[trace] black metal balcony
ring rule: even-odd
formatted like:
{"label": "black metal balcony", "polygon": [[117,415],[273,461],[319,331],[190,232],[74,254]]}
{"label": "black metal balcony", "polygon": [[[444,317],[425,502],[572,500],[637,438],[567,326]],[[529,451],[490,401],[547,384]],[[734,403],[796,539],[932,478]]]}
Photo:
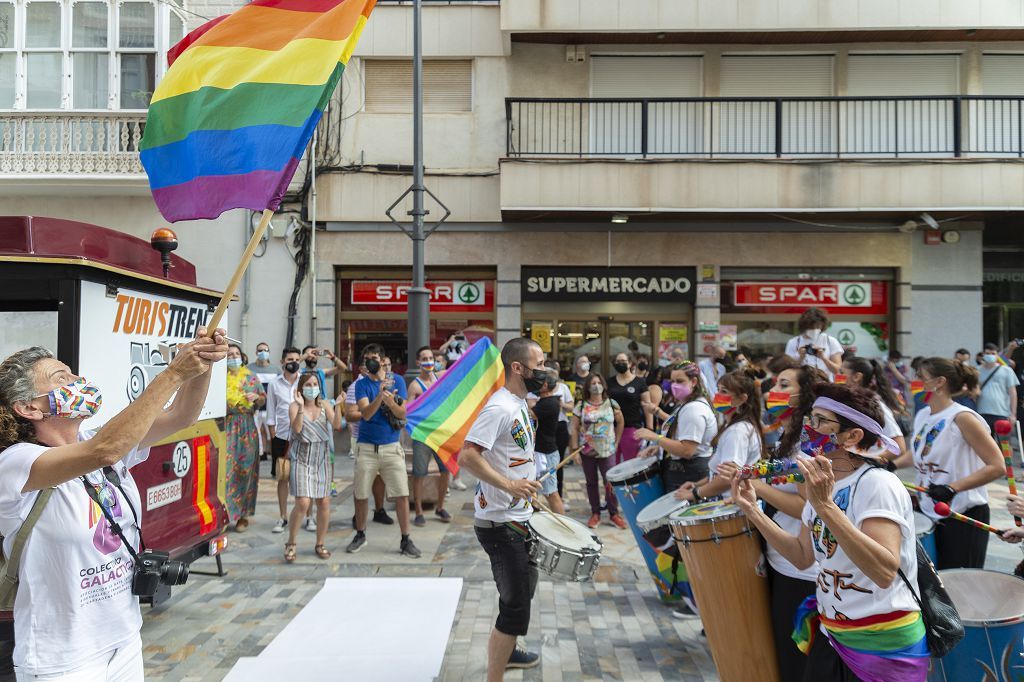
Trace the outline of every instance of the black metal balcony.
{"label": "black metal balcony", "polygon": [[1024,157],[1024,96],[939,96],[927,97],[734,98],[611,99],[607,98],[506,98],[507,157],[514,157],[739,158],[901,158]]}

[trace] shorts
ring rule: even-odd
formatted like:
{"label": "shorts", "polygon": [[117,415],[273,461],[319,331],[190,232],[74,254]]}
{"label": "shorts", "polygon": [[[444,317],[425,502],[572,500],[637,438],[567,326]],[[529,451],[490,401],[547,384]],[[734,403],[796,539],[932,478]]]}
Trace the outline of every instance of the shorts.
{"label": "shorts", "polygon": [[[277,480],[282,480],[287,481],[290,468],[287,463],[287,458],[290,441],[278,438],[276,436],[271,439],[271,477]],[[286,464],[282,467],[283,473],[278,473],[278,461],[280,460]]]}
{"label": "shorts", "polygon": [[512,636],[526,636],[529,627],[531,604],[538,580],[538,569],[529,559],[527,538],[503,524],[495,527],[474,527],[479,542],[489,557],[493,576],[499,596],[499,612],[494,628],[504,634]]}
{"label": "shorts", "polygon": [[448,472],[442,461],[434,451],[427,444],[413,440],[412,445],[413,460],[412,463],[412,476],[417,478],[427,476],[431,455],[437,463],[438,468],[441,473]]}
{"label": "shorts", "polygon": [[399,442],[378,445],[367,443],[357,443],[354,482],[354,497],[358,500],[367,500],[371,494],[374,479],[379,473],[385,484],[388,498],[408,497],[409,493],[405,453]]}
{"label": "shorts", "polygon": [[[554,452],[549,454],[535,452],[536,471],[538,480],[548,472],[555,468],[561,460],[558,452]],[[546,496],[552,495],[557,492],[557,477],[553,474],[540,483],[542,486],[541,493]]]}

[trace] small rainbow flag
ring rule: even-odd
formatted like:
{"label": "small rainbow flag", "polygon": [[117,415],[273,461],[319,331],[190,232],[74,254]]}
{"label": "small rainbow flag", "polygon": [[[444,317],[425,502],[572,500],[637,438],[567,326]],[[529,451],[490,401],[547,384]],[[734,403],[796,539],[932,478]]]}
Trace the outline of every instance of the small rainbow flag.
{"label": "small rainbow flag", "polygon": [[712,404],[714,411],[721,413],[729,413],[734,409],[731,403],[732,399],[727,395],[719,393],[716,393],[713,398]]}
{"label": "small rainbow flag", "polygon": [[789,403],[790,395],[787,393],[774,391],[770,391],[766,397],[766,408],[768,413],[774,417],[779,417],[791,409]]}
{"label": "small rainbow flag", "polygon": [[847,376],[843,374],[835,374],[833,378],[833,383],[839,385],[845,385],[847,382]]}
{"label": "small rainbow flag", "polygon": [[1004,354],[1001,353],[997,355],[997,365],[1005,366],[1009,367],[1008,360]]}
{"label": "small rainbow flag", "polygon": [[911,391],[912,397],[916,400],[922,399],[925,392],[924,382],[920,380],[916,380],[911,382]]}
{"label": "small rainbow flag", "polygon": [[412,438],[429,446],[441,459],[454,476],[458,471],[457,455],[471,426],[491,395],[504,385],[504,372],[499,350],[485,336],[475,343],[431,387],[408,406],[406,428]]}
{"label": "small rainbow flag", "polygon": [[228,209],[276,210],[377,0],[254,0],[232,14],[211,21],[191,33],[169,52],[170,67],[152,97],[139,156],[148,176],[152,195],[163,217],[170,221],[215,218]]}

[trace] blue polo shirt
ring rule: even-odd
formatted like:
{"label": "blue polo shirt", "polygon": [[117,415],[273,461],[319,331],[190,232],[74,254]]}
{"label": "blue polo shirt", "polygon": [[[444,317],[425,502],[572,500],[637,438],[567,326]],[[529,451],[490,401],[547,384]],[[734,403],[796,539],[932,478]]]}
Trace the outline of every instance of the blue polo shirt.
{"label": "blue polo shirt", "polygon": [[[368,420],[363,419],[360,424],[357,442],[378,445],[395,443],[399,441],[400,430],[392,428],[384,414],[385,406],[382,401],[380,409]],[[372,403],[376,398],[380,391],[381,382],[364,376],[355,383],[355,396],[357,403],[364,397]],[[407,390],[404,380],[401,376],[395,375],[393,393],[405,400],[407,396]]]}

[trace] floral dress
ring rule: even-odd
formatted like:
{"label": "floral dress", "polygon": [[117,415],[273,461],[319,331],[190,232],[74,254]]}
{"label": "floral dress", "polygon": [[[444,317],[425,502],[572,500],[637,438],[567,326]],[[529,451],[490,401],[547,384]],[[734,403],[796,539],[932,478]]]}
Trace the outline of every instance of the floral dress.
{"label": "floral dress", "polygon": [[227,375],[227,412],[225,420],[227,451],[226,503],[231,522],[255,514],[258,485],[258,435],[254,417],[254,405],[245,397],[245,393],[255,393],[264,398],[265,393],[257,377],[244,367],[233,373],[229,371]]}

